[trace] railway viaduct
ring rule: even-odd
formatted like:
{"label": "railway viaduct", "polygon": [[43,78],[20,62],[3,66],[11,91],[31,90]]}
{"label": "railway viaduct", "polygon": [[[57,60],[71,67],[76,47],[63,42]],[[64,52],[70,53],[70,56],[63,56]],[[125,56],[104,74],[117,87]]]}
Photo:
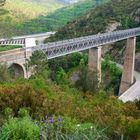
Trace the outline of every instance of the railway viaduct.
{"label": "railway viaduct", "polygon": [[[132,28],[134,29],[130,29],[113,32],[106,33],[82,37],[66,40],[60,41],[44,44],[42,42],[44,36],[45,39],[45,35],[40,36],[34,35],[21,37],[17,37],[10,39],[11,40],[7,39],[0,40],[0,45],[20,45],[23,47],[18,49],[1,52],[0,53],[0,63],[6,63],[9,65],[14,64],[17,69],[17,73],[21,70],[25,78],[29,78],[30,74],[26,69],[24,65],[25,64],[25,60],[31,56],[33,51],[40,50],[47,54],[48,59],[51,59],[73,53],[85,50],[89,50],[89,58],[88,63],[89,69],[93,70],[94,71],[98,71],[98,76],[100,80],[101,78],[101,50],[104,45],[112,43],[123,40],[126,40],[127,42],[126,52],[125,57],[123,69],[123,72],[121,81],[119,94],[121,95],[127,91],[131,86],[134,82],[134,71],[136,39],[136,37],[140,35],[140,28]],[[35,38],[40,37],[40,42],[41,43],[37,44],[37,39]]]}

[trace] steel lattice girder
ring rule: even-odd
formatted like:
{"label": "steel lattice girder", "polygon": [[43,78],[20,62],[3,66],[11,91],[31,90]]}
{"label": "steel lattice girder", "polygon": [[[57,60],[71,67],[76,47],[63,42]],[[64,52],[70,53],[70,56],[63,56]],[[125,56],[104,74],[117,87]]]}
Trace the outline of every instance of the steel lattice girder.
{"label": "steel lattice girder", "polygon": [[129,38],[133,37],[138,36],[140,35],[140,28],[133,28],[135,29],[131,29],[119,31],[107,33],[100,34],[89,36],[83,37],[67,40],[54,42],[41,45],[39,45],[35,47],[32,48],[32,51],[39,50],[40,50],[44,51],[47,55],[48,59],[50,59],[61,56],[75,52],[86,50],[90,48],[91,48],[107,44],[112,43]]}

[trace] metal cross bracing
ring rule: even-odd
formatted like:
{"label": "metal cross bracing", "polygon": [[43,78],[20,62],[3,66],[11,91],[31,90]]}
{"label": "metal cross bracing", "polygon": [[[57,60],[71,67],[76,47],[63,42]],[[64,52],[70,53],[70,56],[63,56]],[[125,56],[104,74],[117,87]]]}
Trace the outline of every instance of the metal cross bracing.
{"label": "metal cross bracing", "polygon": [[47,55],[48,59],[56,58],[57,57],[62,56],[76,52],[77,52],[89,49],[91,48],[100,46],[119,41],[133,37],[138,36],[140,35],[140,28],[133,28],[135,29],[130,29],[119,31],[106,33],[94,35],[82,37],[77,38],[73,39],[60,41],[44,44],[36,46],[31,48],[33,52],[34,51],[37,50],[41,50],[45,52]]}
{"label": "metal cross bracing", "polygon": [[24,46],[25,44],[25,39],[23,38],[19,38],[21,39],[9,39],[11,40],[7,39],[0,40],[0,45],[6,46],[7,45],[15,45]]}

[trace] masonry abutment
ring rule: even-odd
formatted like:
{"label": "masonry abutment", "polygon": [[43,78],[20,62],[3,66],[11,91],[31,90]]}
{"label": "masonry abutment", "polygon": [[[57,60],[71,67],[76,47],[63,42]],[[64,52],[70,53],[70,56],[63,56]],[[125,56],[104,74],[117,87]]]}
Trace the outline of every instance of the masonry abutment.
{"label": "masonry abutment", "polygon": [[[25,47],[24,45],[25,49],[25,60],[30,58],[30,57],[32,54],[32,47],[36,46],[36,42],[35,38],[26,38],[25,41]],[[31,76],[32,70],[33,69],[27,69],[26,67],[26,78],[29,78]]]}
{"label": "masonry abutment", "polygon": [[125,54],[124,63],[122,77],[120,85],[119,94],[119,95],[123,94],[126,90],[128,90],[130,86],[134,83],[134,71],[135,57],[135,53],[136,41],[136,37],[131,38],[127,39],[126,53]]}
{"label": "masonry abutment", "polygon": [[89,70],[97,72],[98,76],[99,84],[101,81],[101,46],[98,47],[94,48],[96,47],[89,49],[89,55],[88,64]]}

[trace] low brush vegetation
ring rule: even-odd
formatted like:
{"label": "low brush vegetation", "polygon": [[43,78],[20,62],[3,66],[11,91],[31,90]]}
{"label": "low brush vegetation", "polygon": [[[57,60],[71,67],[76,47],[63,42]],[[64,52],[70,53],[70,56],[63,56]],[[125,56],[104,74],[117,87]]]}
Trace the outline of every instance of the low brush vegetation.
{"label": "low brush vegetation", "polygon": [[18,46],[11,45],[7,46],[9,45],[5,46],[0,45],[0,52],[4,51],[13,50],[14,49],[21,48],[21,46],[20,46],[16,45]]}
{"label": "low brush vegetation", "polygon": [[[36,67],[34,70],[33,75],[27,80],[20,77],[16,79],[10,79],[10,74],[5,65],[0,65],[0,74],[4,76],[1,80],[0,91],[0,130],[0,139],[3,140],[17,139],[32,140],[55,140],[59,139],[70,140],[92,140],[93,138],[99,140],[118,140],[124,138],[124,140],[132,140],[130,139],[138,140],[140,137],[140,128],[139,130],[140,122],[140,113],[139,100],[135,103],[130,102],[124,103],[115,97],[112,88],[116,89],[116,85],[111,82],[114,78],[120,80],[120,71],[113,62],[109,64],[110,60],[108,56],[103,62],[102,67],[104,74],[108,76],[107,83],[101,83],[100,87],[94,89],[93,87],[98,86],[98,82],[96,78],[96,72],[92,74],[91,72],[85,71],[87,60],[87,55],[76,53],[67,57],[70,63],[64,63],[65,59],[62,57],[59,61],[59,65],[52,65],[56,63],[47,62],[45,55],[41,52],[38,51],[33,53],[29,60],[27,60],[26,67],[29,68],[35,65]],[[69,81],[68,74],[70,70],[76,66],[78,66],[76,71],[88,80],[79,81],[83,83],[79,85],[74,85]],[[56,76],[52,77],[54,73]],[[79,80],[83,78],[80,76]],[[88,81],[88,86],[86,82]],[[78,87],[78,89],[74,87]]]}

